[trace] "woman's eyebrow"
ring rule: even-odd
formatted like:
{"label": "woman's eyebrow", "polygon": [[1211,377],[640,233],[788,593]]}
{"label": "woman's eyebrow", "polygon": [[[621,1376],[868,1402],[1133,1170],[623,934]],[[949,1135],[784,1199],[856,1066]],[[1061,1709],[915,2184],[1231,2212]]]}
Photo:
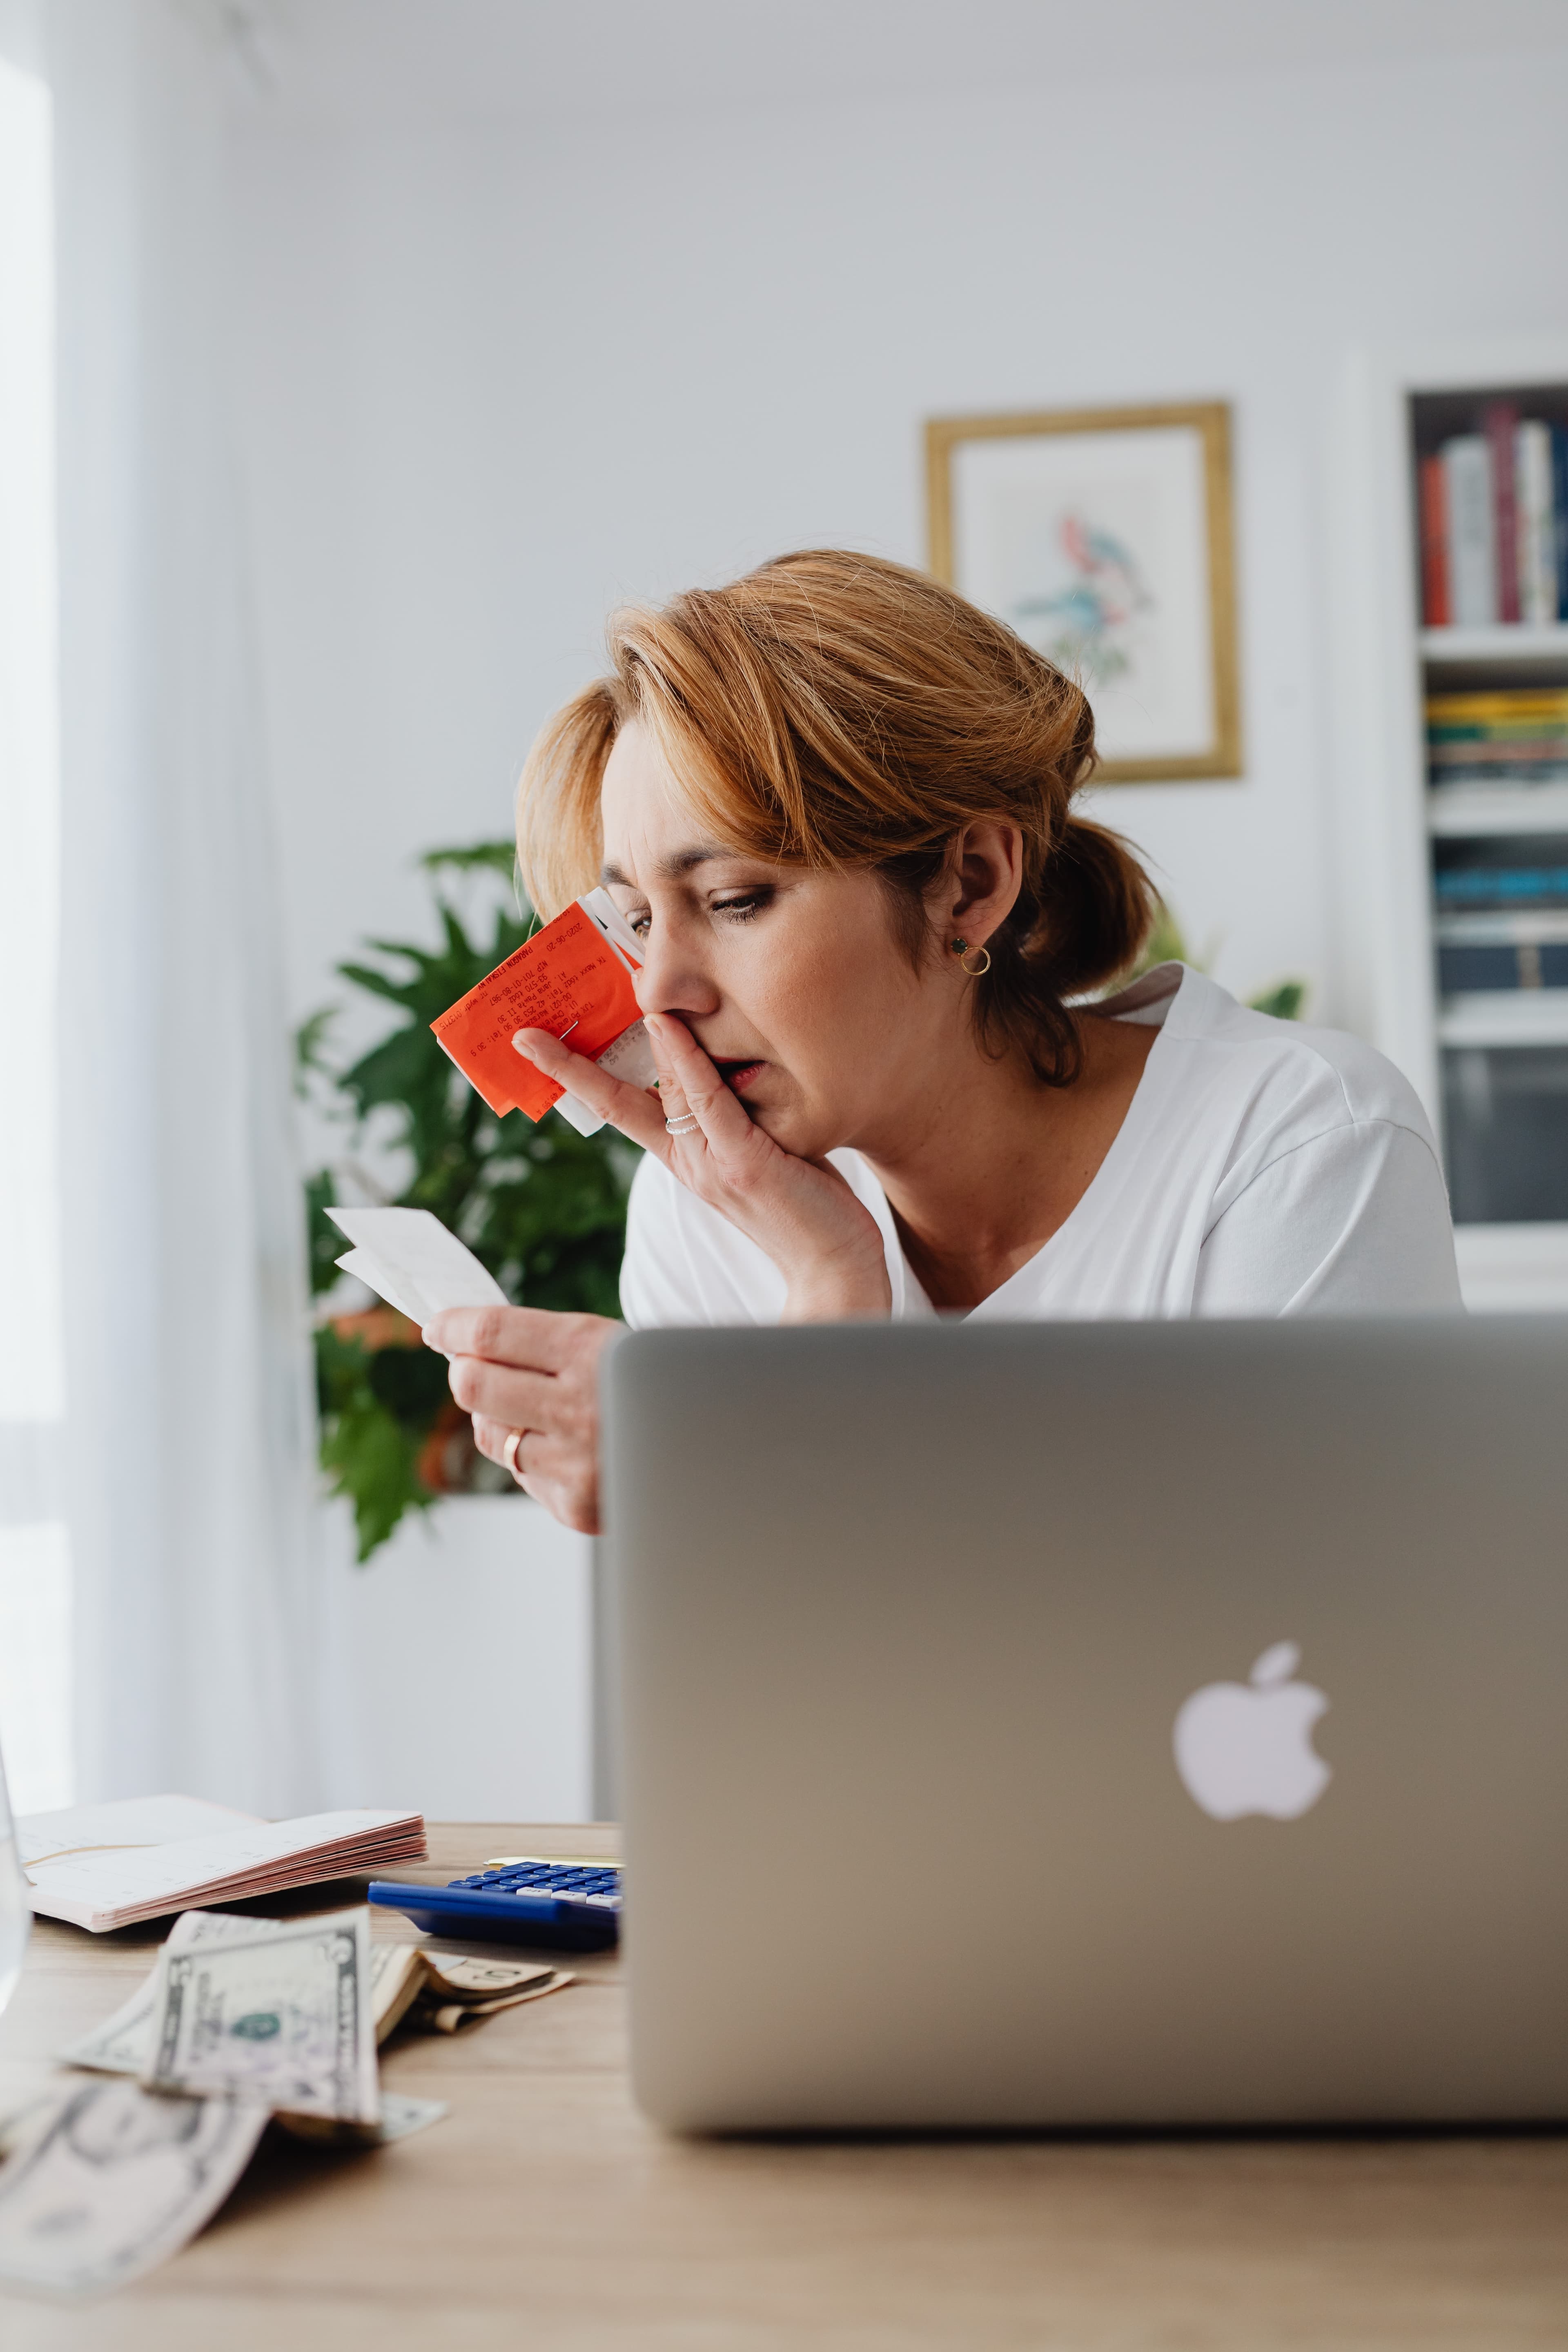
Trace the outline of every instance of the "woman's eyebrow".
{"label": "woman's eyebrow", "polygon": [[[704,863],[735,854],[718,845],[700,845],[673,853],[660,861],[658,869],[662,877],[679,878]],[[601,868],[600,884],[632,888],[638,887],[613,862],[605,862]]]}
{"label": "woman's eyebrow", "polygon": [[674,853],[660,862],[660,873],[672,878],[680,877],[707,862],[734,855],[733,851],[716,845],[700,845]]}

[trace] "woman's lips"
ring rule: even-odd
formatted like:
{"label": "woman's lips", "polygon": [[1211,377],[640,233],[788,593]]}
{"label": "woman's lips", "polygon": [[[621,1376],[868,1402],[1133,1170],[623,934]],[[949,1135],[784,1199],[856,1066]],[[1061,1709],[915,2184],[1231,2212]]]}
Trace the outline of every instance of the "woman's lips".
{"label": "woman's lips", "polygon": [[738,1093],[743,1091],[746,1086],[762,1073],[766,1064],[760,1059],[742,1062],[720,1059],[715,1065],[727,1086]]}

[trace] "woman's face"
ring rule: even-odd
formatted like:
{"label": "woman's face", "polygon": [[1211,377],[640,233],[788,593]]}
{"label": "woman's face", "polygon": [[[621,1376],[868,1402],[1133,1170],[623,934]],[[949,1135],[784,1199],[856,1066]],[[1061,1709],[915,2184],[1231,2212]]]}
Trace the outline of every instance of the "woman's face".
{"label": "woman's face", "polygon": [[604,878],[641,940],[647,960],[637,990],[644,1011],[679,1014],[760,1127],[791,1153],[812,1159],[843,1145],[892,1143],[912,1108],[931,1099],[935,1066],[963,1027],[961,988],[939,958],[926,958],[918,971],[896,932],[887,887],[868,868],[829,873],[770,863],[705,838],[643,728],[624,727],[612,748],[603,783]]}

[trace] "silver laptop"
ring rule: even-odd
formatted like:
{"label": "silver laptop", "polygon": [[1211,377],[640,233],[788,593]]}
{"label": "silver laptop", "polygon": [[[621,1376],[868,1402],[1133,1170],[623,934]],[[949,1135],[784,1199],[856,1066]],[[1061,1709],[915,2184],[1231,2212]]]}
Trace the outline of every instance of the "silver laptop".
{"label": "silver laptop", "polygon": [[1568,1319],[1453,1319],[1403,1322],[861,1328],[633,1335],[607,1367],[608,1507],[617,1609],[634,2078],[643,2108],[675,2128],[1396,2123],[1568,2116]]}

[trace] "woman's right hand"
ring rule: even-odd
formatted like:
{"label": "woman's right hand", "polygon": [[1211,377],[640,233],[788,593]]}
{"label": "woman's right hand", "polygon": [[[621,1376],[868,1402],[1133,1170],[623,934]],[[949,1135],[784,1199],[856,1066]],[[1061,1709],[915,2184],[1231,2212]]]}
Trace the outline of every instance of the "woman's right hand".
{"label": "woman's right hand", "polygon": [[[887,1318],[892,1300],[879,1228],[840,1174],[826,1160],[807,1160],[787,1152],[753,1122],[684,1024],[674,1016],[648,1014],[646,1024],[661,1086],[656,1095],[616,1079],[543,1030],[522,1030],[513,1043],[543,1073],[658,1159],[679,1181],[760,1247],[779,1269],[788,1286],[784,1322]],[[672,1136],[665,1122],[696,1121],[690,1133]]]}

